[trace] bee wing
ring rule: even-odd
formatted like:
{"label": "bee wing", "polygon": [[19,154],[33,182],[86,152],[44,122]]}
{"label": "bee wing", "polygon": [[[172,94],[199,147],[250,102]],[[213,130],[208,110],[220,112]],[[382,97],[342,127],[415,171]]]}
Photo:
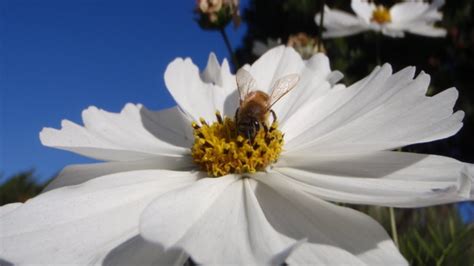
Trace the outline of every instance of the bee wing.
{"label": "bee wing", "polygon": [[251,91],[255,91],[256,89],[256,82],[255,80],[249,72],[242,68],[241,68],[236,72],[236,77],[237,87],[239,91],[240,101],[244,100],[246,95]]}
{"label": "bee wing", "polygon": [[272,89],[270,96],[270,104],[268,108],[269,109],[279,100],[290,91],[294,88],[295,88],[299,80],[299,75],[295,74],[291,74],[286,76],[285,76],[276,81]]}

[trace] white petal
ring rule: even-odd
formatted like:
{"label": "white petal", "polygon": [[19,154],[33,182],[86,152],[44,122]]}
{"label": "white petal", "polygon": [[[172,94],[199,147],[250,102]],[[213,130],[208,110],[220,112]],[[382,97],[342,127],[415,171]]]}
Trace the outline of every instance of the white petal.
{"label": "white petal", "polygon": [[295,88],[272,107],[276,113],[280,124],[284,124],[286,119],[297,109],[306,104],[311,104],[313,100],[328,92],[332,85],[343,77],[339,71],[331,71],[329,61],[326,55],[322,54],[318,54],[306,61],[292,48],[283,46],[279,46],[270,50],[255,62],[248,70],[259,84],[257,88],[268,92],[276,81],[283,76],[290,74],[298,74],[300,79]]}
{"label": "white petal", "polygon": [[[342,73],[335,71],[331,71],[329,63],[329,60],[326,55],[320,53],[315,55],[305,62],[305,66],[300,73],[300,79],[296,88],[279,103],[275,106],[274,111],[276,112],[281,128],[285,124],[288,119],[299,109],[306,105],[312,105],[315,100],[329,92],[333,85],[343,77]],[[305,119],[304,117],[300,117],[300,119]]]}
{"label": "white petal", "polygon": [[[338,82],[343,78],[343,74],[338,71],[332,71],[330,65],[329,59],[324,53],[319,53],[312,56],[312,57],[305,61],[305,67],[304,72],[301,73],[302,76],[309,75],[315,76],[319,76],[328,81],[331,85],[335,85]],[[315,88],[316,91],[320,88]],[[324,93],[319,93],[322,94]]]}
{"label": "white petal", "polygon": [[268,93],[276,81],[282,77],[289,74],[299,74],[304,67],[304,62],[300,55],[292,48],[283,46],[278,46],[268,51],[252,64],[252,65],[249,69],[250,74],[256,79],[258,89]]}
{"label": "white petal", "polygon": [[456,133],[462,126],[463,112],[459,111],[453,114],[453,107],[458,95],[457,90],[453,88],[444,91],[432,97],[424,96],[429,84],[429,76],[422,72],[413,80],[414,68],[407,68],[392,75],[390,66],[386,64],[381,68],[376,68],[370,76],[343,90],[333,90],[324,96],[317,99],[312,106],[298,110],[294,117],[308,116],[304,123],[290,119],[283,130],[286,134],[288,141],[285,147],[289,152],[304,151],[309,151],[320,154],[346,154],[393,149],[410,144],[428,142],[448,137]]}
{"label": "white petal", "polygon": [[394,38],[403,38],[405,35],[404,31],[401,29],[392,27],[393,24],[389,25],[387,25],[383,27],[381,31],[384,35]]}
{"label": "white petal", "polygon": [[[291,74],[300,74],[304,67],[304,62],[300,55],[292,48],[286,47],[282,45],[269,50],[254,63],[248,70],[255,79],[257,84],[258,89],[267,93],[270,93],[272,88],[276,81],[284,76]],[[301,76],[300,80],[294,89],[291,91],[277,103],[272,108],[276,113],[279,121],[284,120],[287,110],[282,110],[285,108],[287,100],[298,98],[297,93],[303,91]]]}
{"label": "white petal", "polygon": [[186,188],[165,194],[150,205],[143,214],[141,222],[141,233],[147,239],[161,244],[167,247],[181,247],[199,264],[281,264],[299,242],[280,235],[267,223],[255,197],[252,186],[256,182],[246,178],[242,179],[232,176],[227,176],[214,179],[204,179]]}
{"label": "white petal", "polygon": [[436,10],[444,4],[444,0],[435,0],[431,4],[420,2],[404,2],[396,4],[390,9],[392,20],[393,21],[386,26],[392,31],[398,30],[399,31],[404,30],[411,33],[431,37],[442,37],[446,36],[446,30],[444,29],[434,27],[434,23],[442,19],[442,14]]}
{"label": "white petal", "polygon": [[190,156],[175,157],[163,156],[157,156],[153,158],[134,161],[97,163],[87,164],[71,165],[64,168],[57,177],[52,180],[42,192],[65,186],[76,185],[101,176],[122,172],[125,172],[137,170],[159,169],[166,170],[189,170],[194,168],[195,166]]}
{"label": "white petal", "polygon": [[[189,60],[177,59],[168,66],[165,76],[165,80],[168,88],[180,107],[191,117],[197,121],[201,116],[208,121],[215,121],[215,110],[224,110],[224,114],[233,117],[238,104],[238,94],[234,76],[230,74],[226,62],[220,67],[215,56],[211,54],[206,69],[200,75],[198,68]],[[284,122],[285,118],[295,107],[300,106],[304,103],[310,103],[312,99],[322,95],[329,90],[330,86],[342,78],[342,73],[330,70],[329,61],[325,55],[317,55],[305,62],[293,48],[279,46],[268,51],[251,66],[246,66],[248,70],[256,80],[258,89],[268,92],[277,80],[288,74],[299,74],[300,80],[297,87],[279,101],[273,108],[277,114],[280,122]]]}
{"label": "white petal", "polygon": [[[352,35],[359,33],[370,29],[367,23],[353,15],[346,12],[341,11],[337,10],[333,10],[326,6],[325,5],[324,23],[324,27],[327,31],[323,32],[323,38],[330,38],[347,36]],[[315,21],[319,26],[320,18],[320,14],[315,15]]]}
{"label": "white petal", "polygon": [[219,86],[228,92],[234,92],[236,89],[236,83],[235,76],[231,73],[229,65],[226,59],[224,59],[222,65],[220,65],[215,54],[210,52],[207,65],[205,69],[201,74],[202,80],[206,83],[213,83]]}
{"label": "white petal", "polygon": [[291,183],[277,175],[258,174],[254,176],[260,181],[268,185],[271,189],[259,185],[256,190],[256,195],[269,223],[279,232],[294,239],[304,237],[308,240],[294,251],[286,261],[290,264],[339,265],[403,265],[407,264],[383,228],[374,220],[366,215],[349,208],[340,207],[309,195],[301,191]]}
{"label": "white petal", "polygon": [[0,235],[0,257],[12,263],[25,264],[35,263],[48,265],[64,263],[91,264],[97,263],[111,250],[138,233],[139,217],[146,205],[159,195],[163,193],[186,185],[197,180],[196,174],[185,172],[179,172],[152,170],[146,170],[114,174],[98,178],[76,186],[59,188],[35,197],[13,211],[2,217]]}
{"label": "white petal", "polygon": [[4,216],[13,211],[22,205],[24,203],[17,202],[16,203],[12,203],[1,206],[0,207],[0,218]]}
{"label": "white petal", "polygon": [[183,251],[175,249],[176,250],[169,250],[165,251],[161,246],[144,240],[141,236],[137,235],[124,242],[109,252],[102,262],[102,265],[107,266],[122,266],[138,265],[142,266],[149,265],[168,265],[183,266],[188,257]]}
{"label": "white petal", "polygon": [[282,157],[274,169],[288,178],[295,186],[299,186],[303,191],[307,191],[327,200],[350,203],[402,207],[419,207],[474,199],[474,189],[472,185],[474,177],[474,165],[463,163],[447,157],[411,153],[393,152],[386,151],[367,154],[340,156],[320,156],[312,154],[288,155]]}
{"label": "white petal", "polygon": [[390,12],[391,20],[395,23],[396,23],[403,21],[408,21],[417,19],[427,11],[429,7],[429,4],[424,2],[399,2],[401,3],[397,3],[390,8]]}
{"label": "white petal", "polygon": [[223,90],[225,91],[224,95],[218,92],[214,92],[214,106],[217,108],[223,105],[223,114],[228,116],[233,117],[236,109],[238,108],[239,98],[235,77],[231,72],[228,62],[224,59],[222,65],[220,65],[214,53],[210,53],[207,65],[205,69],[201,74],[201,78],[202,78],[204,82],[214,84],[218,86],[212,88],[219,91]]}
{"label": "white petal", "polygon": [[401,2],[394,5],[390,10],[391,19],[393,24],[408,24],[414,22],[418,22],[423,21],[427,23],[433,23],[442,19],[442,14],[436,10],[444,5],[444,0],[436,0],[430,4],[423,2]]}
{"label": "white petal", "polygon": [[351,2],[351,6],[352,10],[356,13],[358,17],[362,18],[365,22],[370,23],[371,17],[372,19],[372,14],[375,7],[376,6],[372,3],[365,2],[361,0],[352,0]]}
{"label": "white petal", "polygon": [[423,25],[413,25],[415,26],[409,28],[407,31],[411,33],[430,37],[445,37],[447,33],[446,29],[434,27],[433,25],[421,24]]}
{"label": "white petal", "polygon": [[39,135],[43,145],[74,152],[82,155],[101,160],[120,161],[136,160],[155,157],[157,155],[179,156],[188,153],[193,140],[190,123],[176,107],[157,112],[152,112],[139,105],[127,104],[119,114],[111,113],[91,107],[83,111],[84,128],[67,120],[62,121],[62,129],[58,130],[45,127]]}
{"label": "white petal", "polygon": [[[381,74],[380,68],[377,67],[369,76],[351,86],[351,89],[339,89],[328,91],[328,93],[318,99],[314,100],[312,105],[307,105],[298,109],[284,126],[282,126],[282,131],[285,132],[285,140],[287,143],[285,146],[285,150],[292,149],[292,139],[299,137],[295,142],[296,142],[304,136],[298,136],[311,128],[312,124],[319,120],[325,120],[325,114],[328,115],[338,110],[346,102],[351,100],[366,84],[375,79],[375,77],[380,76],[384,79],[390,74],[386,73]],[[301,123],[301,118],[304,118],[305,123]],[[305,133],[309,136],[311,131]]]}
{"label": "white petal", "polygon": [[228,113],[230,109],[234,112],[238,103],[238,98],[235,79],[230,72],[229,67],[225,60],[221,68],[212,53],[209,58],[208,65],[205,71],[201,75],[197,66],[188,58],[184,60],[180,58],[176,59],[168,65],[165,74],[165,82],[168,89],[180,108],[191,118],[195,121],[199,121],[201,117],[208,121],[216,121],[215,113],[218,109],[226,115],[234,115]]}

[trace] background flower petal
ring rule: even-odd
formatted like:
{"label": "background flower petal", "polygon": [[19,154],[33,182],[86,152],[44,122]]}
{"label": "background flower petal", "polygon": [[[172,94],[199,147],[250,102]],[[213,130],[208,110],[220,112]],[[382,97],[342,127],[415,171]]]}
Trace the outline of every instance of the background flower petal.
{"label": "background flower petal", "polygon": [[393,24],[402,23],[407,23],[419,21],[423,21],[428,23],[432,23],[442,19],[442,14],[437,10],[444,4],[444,0],[435,0],[430,4],[420,1],[409,1],[397,3],[390,8],[390,13],[392,20]]}
{"label": "background flower petal", "polygon": [[[323,32],[323,38],[331,38],[347,36],[356,34],[369,29],[368,25],[362,21],[362,20],[351,14],[346,12],[333,9],[328,8],[330,7],[325,6],[324,23],[324,28],[327,30]],[[315,16],[315,21],[319,26],[320,20],[320,13]]]}
{"label": "background flower petal", "polygon": [[357,14],[357,16],[367,23],[370,23],[370,21],[372,17],[373,10],[375,9],[375,5],[372,3],[367,2],[359,0],[352,0],[351,3],[351,7],[353,11]]}
{"label": "background flower petal", "polygon": [[396,23],[403,22],[407,22],[415,20],[420,18],[424,13],[428,11],[429,4],[424,2],[418,1],[405,1],[407,2],[402,2],[394,4],[390,9],[390,14],[392,22]]}
{"label": "background flower petal", "polygon": [[389,30],[388,32],[399,31],[405,30],[405,31],[420,35],[432,37],[442,37],[446,36],[446,30],[444,29],[435,27],[434,23],[442,20],[442,13],[437,10],[444,4],[444,0],[436,0],[429,4],[424,2],[418,1],[403,2],[395,4],[390,10],[392,21],[386,25]]}
{"label": "background flower petal", "polygon": [[446,36],[447,32],[446,29],[442,28],[434,27],[433,25],[425,24],[418,24],[410,27],[407,31],[414,34],[422,35],[432,37],[442,37]]}

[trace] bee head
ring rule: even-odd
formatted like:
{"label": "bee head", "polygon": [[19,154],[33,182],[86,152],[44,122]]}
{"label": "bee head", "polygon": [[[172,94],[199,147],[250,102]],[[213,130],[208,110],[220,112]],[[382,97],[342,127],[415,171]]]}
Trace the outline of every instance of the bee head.
{"label": "bee head", "polygon": [[260,129],[260,123],[256,118],[250,117],[245,117],[244,119],[240,120],[237,126],[238,133],[245,137],[249,139],[253,139]]}

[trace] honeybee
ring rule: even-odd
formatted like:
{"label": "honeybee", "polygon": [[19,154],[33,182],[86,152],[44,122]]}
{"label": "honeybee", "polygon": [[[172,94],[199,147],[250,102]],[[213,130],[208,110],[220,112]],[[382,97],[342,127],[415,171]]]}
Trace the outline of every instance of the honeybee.
{"label": "honeybee", "polygon": [[240,102],[235,114],[235,119],[237,127],[237,132],[248,139],[252,141],[262,126],[266,131],[268,128],[267,120],[270,112],[273,117],[273,122],[275,122],[277,118],[275,112],[271,109],[273,105],[294,88],[299,80],[299,76],[296,74],[287,75],[277,80],[274,84],[270,92],[270,95],[260,90],[256,89],[256,81],[249,72],[242,68],[236,73],[236,80],[240,98]]}

